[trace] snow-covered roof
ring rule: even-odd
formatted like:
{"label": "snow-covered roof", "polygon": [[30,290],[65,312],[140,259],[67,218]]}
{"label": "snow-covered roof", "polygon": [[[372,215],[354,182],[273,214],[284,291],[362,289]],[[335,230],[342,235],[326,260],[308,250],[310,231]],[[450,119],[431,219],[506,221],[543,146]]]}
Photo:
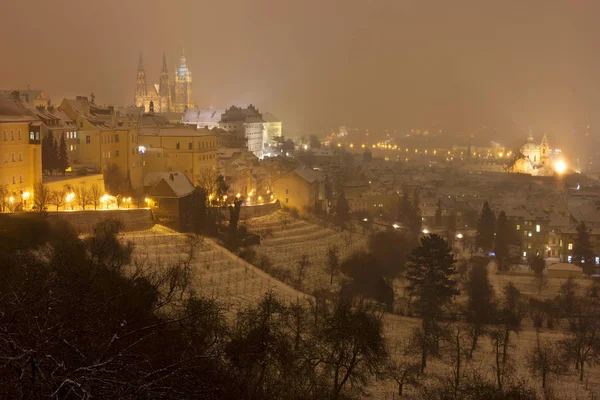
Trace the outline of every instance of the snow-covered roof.
{"label": "snow-covered roof", "polygon": [[200,124],[219,123],[221,120],[221,115],[226,111],[223,109],[211,109],[193,109],[195,110],[188,109],[184,114],[182,118],[182,122],[186,124]]}
{"label": "snow-covered roof", "polygon": [[321,172],[312,170],[312,169],[303,168],[299,168],[294,171],[294,172],[303,179],[309,183],[312,183],[316,181],[321,181],[325,179],[325,174]]}
{"label": "snow-covered roof", "polygon": [[565,271],[582,272],[583,270],[582,268],[576,265],[568,263],[559,263],[551,265],[548,267],[548,271]]}
{"label": "snow-covered roof", "polygon": [[177,197],[183,197],[190,194],[194,191],[194,185],[184,173],[177,171],[171,172],[163,172],[147,173],[144,178],[144,186],[152,186],[156,187],[163,180],[169,185]]}
{"label": "snow-covered roof", "polygon": [[8,121],[20,122],[37,121],[38,119],[35,114],[28,110],[20,101],[12,99],[0,99],[0,121]]}
{"label": "snow-covered roof", "polygon": [[265,112],[262,114],[262,118],[264,122],[281,122],[281,120],[271,113],[267,112]]}

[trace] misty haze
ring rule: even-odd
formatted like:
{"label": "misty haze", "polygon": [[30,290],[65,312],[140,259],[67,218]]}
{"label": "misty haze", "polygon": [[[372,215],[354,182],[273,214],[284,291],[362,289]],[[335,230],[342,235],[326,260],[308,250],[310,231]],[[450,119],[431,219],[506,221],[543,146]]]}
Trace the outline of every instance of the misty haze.
{"label": "misty haze", "polygon": [[518,2],[382,0],[314,1],[233,0],[226,2],[134,0],[100,1],[6,1],[0,6],[3,61],[0,70],[0,399],[237,399],[528,400],[597,399],[600,395],[600,152],[598,79],[600,3],[590,0],[564,0]]}

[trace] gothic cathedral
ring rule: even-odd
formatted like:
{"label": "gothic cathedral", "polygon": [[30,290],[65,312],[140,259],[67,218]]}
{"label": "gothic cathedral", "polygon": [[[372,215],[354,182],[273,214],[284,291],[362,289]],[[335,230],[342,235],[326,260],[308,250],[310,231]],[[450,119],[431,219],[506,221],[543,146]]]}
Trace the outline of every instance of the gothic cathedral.
{"label": "gothic cathedral", "polygon": [[187,67],[186,60],[182,46],[181,56],[173,84],[169,78],[165,53],[163,53],[162,65],[159,82],[148,87],[146,83],[146,76],[142,60],[142,55],[140,55],[137,73],[135,99],[135,103],[136,107],[143,107],[145,112],[175,112],[182,113],[189,109],[194,108],[192,96],[192,78],[191,73]]}

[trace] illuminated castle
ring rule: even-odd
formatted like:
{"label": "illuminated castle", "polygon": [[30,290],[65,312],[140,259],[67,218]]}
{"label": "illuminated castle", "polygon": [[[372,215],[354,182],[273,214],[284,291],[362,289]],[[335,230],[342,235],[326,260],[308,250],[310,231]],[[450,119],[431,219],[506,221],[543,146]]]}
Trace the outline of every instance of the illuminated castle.
{"label": "illuminated castle", "polygon": [[179,64],[173,84],[170,79],[167,67],[166,57],[163,53],[162,67],[158,84],[153,84],[148,87],[146,83],[146,77],[141,54],[140,55],[137,73],[135,97],[134,101],[137,107],[144,107],[145,112],[150,112],[150,103],[152,102],[154,112],[183,112],[187,109],[195,108],[192,97],[192,75],[187,66],[183,48],[183,45]]}

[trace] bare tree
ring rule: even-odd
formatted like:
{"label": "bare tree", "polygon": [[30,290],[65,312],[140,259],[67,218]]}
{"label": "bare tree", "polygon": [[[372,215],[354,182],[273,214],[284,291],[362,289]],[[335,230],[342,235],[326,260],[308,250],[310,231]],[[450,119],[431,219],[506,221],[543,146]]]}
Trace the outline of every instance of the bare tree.
{"label": "bare tree", "polygon": [[298,276],[297,281],[298,287],[302,286],[306,271],[310,266],[311,264],[309,258],[307,254],[302,254],[298,262],[297,267]]}
{"label": "bare tree", "polygon": [[541,256],[537,255],[532,257],[528,260],[530,269],[534,272],[534,277],[535,285],[538,290],[538,295],[540,295],[542,290],[547,286],[548,282],[547,276],[544,274],[545,268],[545,260]]}
{"label": "bare tree", "polygon": [[46,208],[49,203],[49,199],[50,197],[51,191],[48,186],[40,182],[35,185],[34,190],[34,204],[37,209],[42,213]]}
{"label": "bare tree", "polygon": [[520,332],[522,320],[527,312],[527,306],[519,290],[511,282],[506,285],[504,289],[504,297],[500,308],[498,311],[498,326],[491,331],[490,334],[495,356],[495,368],[498,390],[502,391],[506,376],[514,370],[509,355],[509,349],[511,345],[510,337],[512,332],[516,333]]}
{"label": "bare tree", "polygon": [[215,193],[217,189],[218,171],[213,168],[201,168],[196,176],[196,186],[202,188],[208,196]]}
{"label": "bare tree", "polygon": [[579,379],[583,382],[585,365],[592,366],[600,359],[600,313],[597,302],[578,300],[572,314],[568,316],[571,333],[570,337],[561,341],[565,356],[569,360],[574,362],[576,367],[579,371]]}
{"label": "bare tree", "polygon": [[52,190],[50,194],[48,203],[55,206],[56,207],[56,211],[58,211],[60,206],[62,206],[65,202],[66,195],[66,191],[63,189],[54,189],[56,190]]}
{"label": "bare tree", "polygon": [[546,390],[547,378],[550,374],[563,374],[566,370],[566,365],[556,345],[548,340],[541,340],[540,335],[538,330],[536,337],[536,346],[532,348],[527,357],[528,367],[532,374],[541,376],[542,382],[542,388]]}
{"label": "bare tree", "polygon": [[8,198],[9,194],[8,187],[7,185],[0,185],[0,211],[3,213],[8,206]]}
{"label": "bare tree", "polygon": [[75,195],[77,203],[82,209],[83,210],[85,210],[86,205],[87,206],[91,203],[91,199],[90,192],[84,185],[79,185],[76,189],[75,191]]}
{"label": "bare tree", "polygon": [[100,204],[100,199],[102,195],[102,192],[100,186],[96,183],[91,186],[89,191],[90,195],[91,201],[94,207],[94,209],[97,209]]}
{"label": "bare tree", "polygon": [[330,285],[334,284],[333,283],[333,279],[334,275],[338,273],[340,268],[339,252],[336,245],[328,246],[327,255],[328,265],[327,265],[330,275]]}
{"label": "bare tree", "polygon": [[419,378],[422,376],[420,372],[420,360],[401,359],[398,361],[390,361],[387,366],[386,371],[386,376],[395,381],[398,387],[398,394],[401,398],[403,395],[405,385],[417,386],[419,383]]}

